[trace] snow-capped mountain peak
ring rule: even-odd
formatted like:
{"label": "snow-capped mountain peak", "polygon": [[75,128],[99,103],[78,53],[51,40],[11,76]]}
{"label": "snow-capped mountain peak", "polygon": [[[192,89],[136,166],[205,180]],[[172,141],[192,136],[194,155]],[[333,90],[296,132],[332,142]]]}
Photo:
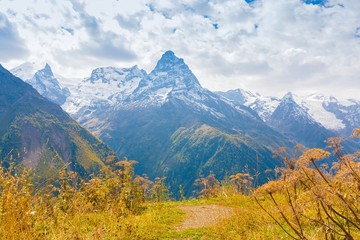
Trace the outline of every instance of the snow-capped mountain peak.
{"label": "snow-capped mountain peak", "polygon": [[182,58],[178,58],[173,51],[169,50],[164,53],[157,63],[156,67],[154,68],[157,69],[159,71],[169,71],[173,66],[178,65],[185,66],[184,60]]}
{"label": "snow-capped mountain peak", "polygon": [[199,82],[183,59],[179,58],[172,51],[168,51],[164,53],[154,69],[149,75],[147,79],[148,85],[156,86],[175,87],[179,89],[181,88],[186,89],[197,88],[201,88],[200,84]]}
{"label": "snow-capped mountain peak", "polygon": [[55,77],[49,64],[46,63],[44,67],[41,70],[38,65],[34,63],[25,63],[11,70],[14,75],[22,79],[26,82],[33,86],[41,95],[47,98],[56,104],[61,105],[65,102],[67,97],[71,94],[68,88],[62,88],[59,82],[56,77]]}
{"label": "snow-capped mountain peak", "polygon": [[24,81],[26,81],[32,78],[39,69],[41,69],[42,66],[36,63],[32,62],[26,62],[10,70],[14,75],[18,77]]}
{"label": "snow-capped mountain peak", "polygon": [[46,64],[44,68],[42,69],[37,71],[31,79],[27,80],[27,82],[31,84],[41,95],[49,99],[55,103],[59,105],[61,105],[65,102],[67,97],[70,96],[70,91],[66,88],[62,88],[59,82],[54,75],[51,68],[49,64]]}
{"label": "snow-capped mountain peak", "polygon": [[43,86],[46,87],[47,82],[57,83],[55,84],[59,85],[59,83],[57,79],[55,77],[50,66],[46,63],[45,67],[44,68],[37,71],[34,75],[35,76],[28,81],[34,81]]}
{"label": "snow-capped mountain peak", "polygon": [[[200,83],[186,64],[183,59],[179,58],[171,51],[165,52],[157,63],[156,67],[151,71],[149,75],[144,76],[139,82],[137,87],[126,101],[120,101],[121,107],[130,108],[135,107],[144,107],[152,105],[155,106],[159,106],[167,102],[171,98],[176,98],[188,103],[194,103],[202,100],[203,93],[207,91],[201,87]],[[118,95],[115,99],[119,99]]]}
{"label": "snow-capped mountain peak", "polygon": [[292,93],[290,92],[289,92],[285,94],[281,101],[282,102],[294,102],[294,97]]}
{"label": "snow-capped mountain peak", "polygon": [[43,71],[45,73],[49,75],[54,76],[51,68],[49,64],[47,63],[46,63],[44,68]]}
{"label": "snow-capped mountain peak", "polygon": [[294,96],[291,92],[287,92],[289,93],[285,94],[280,103],[274,112],[272,118],[274,118],[274,115],[279,115],[277,117],[278,119],[280,115],[282,118],[287,118],[300,119],[303,121],[308,121],[315,122],[312,117],[308,114],[306,110],[295,101]]}

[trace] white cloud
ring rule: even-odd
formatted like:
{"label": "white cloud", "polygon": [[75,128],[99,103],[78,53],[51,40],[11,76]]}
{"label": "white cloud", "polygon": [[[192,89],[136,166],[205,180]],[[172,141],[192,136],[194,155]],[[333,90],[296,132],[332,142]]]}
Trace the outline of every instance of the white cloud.
{"label": "white cloud", "polygon": [[8,18],[2,13],[0,11],[0,61],[7,61],[23,57],[26,57],[28,51],[23,47],[24,41],[19,35],[19,34],[15,26],[9,22]]}
{"label": "white cloud", "polygon": [[[105,0],[101,2],[91,1],[15,1],[2,0],[0,11],[4,12],[18,34],[18,39],[25,39],[24,49],[28,49],[32,61],[46,61],[53,65],[54,71],[70,76],[87,76],[94,67],[109,65],[125,67],[137,64],[149,71],[153,68],[163,52],[170,49],[185,60],[204,86],[213,90],[223,90],[240,87],[247,88],[272,95],[280,95],[288,91],[303,92],[316,90],[322,92],[343,96],[351,95],[355,98],[360,90],[360,69],[358,65],[360,59],[360,0],[328,0],[325,6],[305,4],[298,0],[256,0],[250,5],[244,0],[183,0],[165,1],[139,0],[127,1]],[[9,60],[8,65],[19,63]]]}

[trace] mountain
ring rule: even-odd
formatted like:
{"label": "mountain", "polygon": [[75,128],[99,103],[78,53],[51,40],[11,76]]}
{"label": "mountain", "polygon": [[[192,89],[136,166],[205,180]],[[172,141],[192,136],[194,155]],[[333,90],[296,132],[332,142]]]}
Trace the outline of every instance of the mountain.
{"label": "mountain", "polygon": [[[236,105],[203,88],[183,59],[176,57],[172,51],[166,51],[149,74],[135,66],[131,68],[119,68],[107,67],[95,69],[89,78],[84,79],[77,87],[71,90],[72,94],[63,106],[78,121],[92,131],[115,150],[118,156],[138,160],[137,173],[147,173],[150,177],[161,176],[166,176],[174,192],[178,193],[178,186],[182,184],[187,195],[191,194],[195,178],[209,174],[212,170],[220,178],[233,173],[248,171],[254,174],[256,170],[262,173],[267,169],[276,167],[278,162],[272,158],[272,150],[282,146],[293,144],[276,131],[266,125],[252,109],[242,105]],[[262,181],[269,177],[262,174]]]}
{"label": "mountain", "polygon": [[288,92],[281,100],[279,104],[273,113],[268,121],[269,125],[273,127],[285,135],[308,147],[319,147],[323,148],[326,147],[326,143],[324,141],[329,138],[334,136],[335,134],[328,130],[318,122],[302,107],[296,103],[292,94]]}
{"label": "mountain", "polygon": [[36,71],[35,68],[35,64],[29,63],[25,63],[11,70],[14,75],[20,78],[28,83],[34,87],[40,94],[56,104],[60,105],[65,104],[66,98],[70,96],[70,92],[68,88],[62,88],[59,82],[52,72],[51,68],[47,63],[43,69]]}
{"label": "mountain", "polygon": [[[140,70],[136,65],[130,68],[118,68],[110,67],[98,68],[93,70],[90,77],[83,80],[71,90],[72,94],[62,106],[65,110],[73,116],[76,120],[95,133],[107,128],[107,125],[105,121],[100,121],[96,118],[104,119],[107,118],[108,110],[116,108],[119,103],[124,101],[131,95],[142,79],[146,76],[146,72],[144,70]],[[96,113],[92,114],[94,110]]]}
{"label": "mountain", "polygon": [[273,97],[264,96],[258,93],[254,93],[240,89],[236,89],[234,90],[230,90],[226,92],[214,92],[217,94],[224,97],[232,102],[232,103],[237,104],[244,105],[252,109],[259,115],[262,120],[266,122],[270,119],[272,114],[280,103],[281,99]]}
{"label": "mountain", "polygon": [[309,114],[318,122],[324,126],[327,129],[344,136],[348,136],[355,128],[360,126],[360,102],[352,99],[343,100],[339,100],[332,96],[328,97],[323,95],[313,94],[304,97],[295,96],[296,100],[304,109],[308,109]]}
{"label": "mountain", "polygon": [[352,99],[349,99],[345,101],[341,102],[340,102],[336,99],[332,98],[333,101],[328,101],[323,104],[324,109],[329,112],[334,114],[337,119],[341,120],[341,121],[343,125],[339,125],[341,126],[345,125],[345,128],[340,128],[339,131],[344,135],[348,135],[352,132],[354,128],[359,128],[360,124],[360,101]]}
{"label": "mountain", "polygon": [[[41,95],[31,86],[13,75],[0,65],[0,81],[1,85],[0,92],[0,154],[2,161],[2,165],[7,166],[13,163],[22,165],[32,169],[40,178],[48,179],[56,176],[58,170],[68,164],[68,168],[78,172],[81,176],[86,177],[93,173],[98,173],[103,166],[106,156],[113,153],[106,145],[77,123],[57,105],[51,102]],[[44,71],[49,70],[46,66]]]}
{"label": "mountain", "polygon": [[[340,100],[332,96],[328,97],[323,95],[316,94],[312,94],[305,96],[301,96],[292,94],[294,102],[304,111],[310,116],[312,120],[318,123],[323,127],[332,132],[336,135],[347,136],[353,131],[353,129],[360,126],[360,101],[352,99]],[[236,90],[231,90],[227,92],[216,92],[220,95],[237,104],[243,104],[251,108],[258,113],[261,118],[268,123],[272,115],[281,102],[281,99],[274,97],[270,97],[264,96],[258,93],[254,94],[248,91],[238,89]]]}

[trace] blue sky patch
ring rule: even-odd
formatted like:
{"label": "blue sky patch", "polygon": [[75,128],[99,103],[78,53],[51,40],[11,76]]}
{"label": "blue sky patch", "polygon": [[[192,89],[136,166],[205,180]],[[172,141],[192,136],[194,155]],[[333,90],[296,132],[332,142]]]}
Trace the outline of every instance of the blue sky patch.
{"label": "blue sky patch", "polygon": [[212,24],[215,30],[216,28],[216,31],[219,27],[220,26],[216,23]]}
{"label": "blue sky patch", "polygon": [[156,9],[154,5],[150,3],[151,4],[146,4],[146,5],[149,9],[151,12],[156,12]]}
{"label": "blue sky patch", "polygon": [[74,30],[71,28],[62,27],[62,29],[66,31],[72,35],[74,35]]}
{"label": "blue sky patch", "polygon": [[328,0],[304,0],[302,1],[306,4],[319,5],[324,6],[327,1]]}

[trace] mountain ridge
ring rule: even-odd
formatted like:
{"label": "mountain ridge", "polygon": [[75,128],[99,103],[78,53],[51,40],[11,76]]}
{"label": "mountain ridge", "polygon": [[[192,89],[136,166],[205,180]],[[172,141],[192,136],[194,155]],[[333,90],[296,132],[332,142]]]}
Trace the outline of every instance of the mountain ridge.
{"label": "mountain ridge", "polygon": [[[311,94],[303,96],[293,94],[295,102],[305,111],[311,116],[311,118],[328,130],[343,136],[348,136],[354,129],[360,125],[359,117],[360,119],[360,105],[358,100],[353,99],[339,100],[332,96],[328,97],[320,94]],[[254,98],[245,97],[241,94],[233,94],[244,90],[239,89],[238,91],[235,90],[231,90],[227,92],[215,92],[218,94],[236,103],[243,103],[251,108],[258,113],[261,118],[266,122],[270,119],[272,115],[280,103],[281,99],[274,97],[267,97],[257,93],[256,94],[250,93],[253,96],[258,96]]]}
{"label": "mountain ridge", "polygon": [[99,173],[101,168],[105,165],[105,157],[114,153],[105,144],[78,124],[66,113],[57,105],[42,96],[29,84],[16,77],[0,65],[0,82],[2,86],[0,90],[0,104],[1,108],[0,115],[0,152],[3,166],[7,167],[12,164],[20,164],[32,169],[39,178],[49,179],[55,177],[58,173],[59,169],[68,165],[68,168],[79,173],[83,177],[88,177],[93,173]]}

